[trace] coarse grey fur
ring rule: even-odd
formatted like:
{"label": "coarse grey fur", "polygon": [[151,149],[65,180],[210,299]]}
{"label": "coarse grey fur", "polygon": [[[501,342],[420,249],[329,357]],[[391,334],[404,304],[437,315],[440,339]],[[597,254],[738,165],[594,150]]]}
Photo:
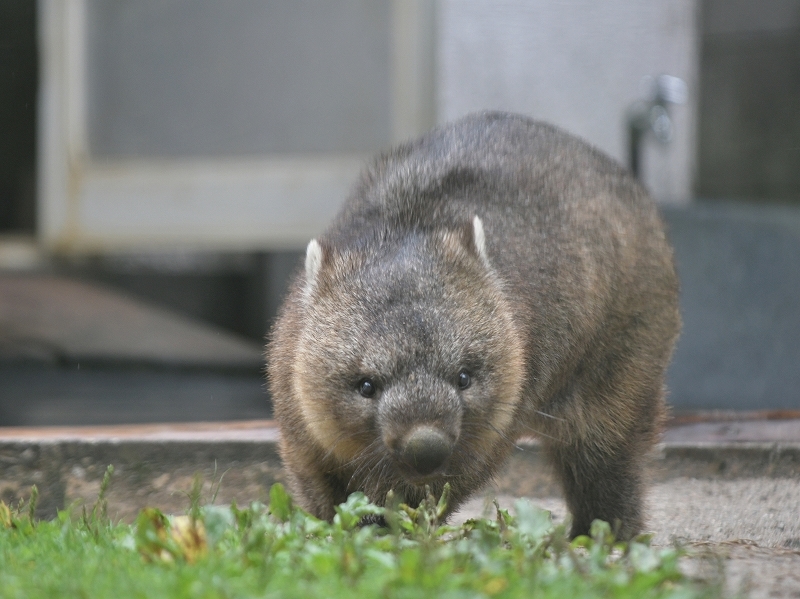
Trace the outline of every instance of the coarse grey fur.
{"label": "coarse grey fur", "polygon": [[298,274],[276,324],[268,349],[268,371],[275,412],[281,427],[281,449],[291,488],[301,504],[319,517],[332,518],[333,506],[358,489],[380,504],[390,489],[410,502],[420,501],[427,483],[436,494],[450,481],[452,510],[497,473],[519,437],[534,435],[541,439],[562,484],[573,521],[572,535],[586,533],[595,517],[611,522],[620,537],[629,538],[642,528],[642,460],[657,438],[664,414],[664,376],[679,329],[678,285],[670,249],[655,204],[625,169],[588,144],[552,126],[513,114],[480,112],[439,128],[376,159],[365,171],[337,217],[323,235],[309,244],[305,270]]}

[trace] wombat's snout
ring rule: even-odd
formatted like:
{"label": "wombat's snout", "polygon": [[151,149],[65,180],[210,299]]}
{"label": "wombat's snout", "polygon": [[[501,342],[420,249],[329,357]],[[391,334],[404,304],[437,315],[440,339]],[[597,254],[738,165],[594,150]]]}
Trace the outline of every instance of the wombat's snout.
{"label": "wombat's snout", "polygon": [[452,452],[452,445],[446,436],[440,431],[428,426],[421,426],[412,430],[406,438],[401,450],[400,455],[405,464],[417,473],[424,476],[430,474],[440,467]]}

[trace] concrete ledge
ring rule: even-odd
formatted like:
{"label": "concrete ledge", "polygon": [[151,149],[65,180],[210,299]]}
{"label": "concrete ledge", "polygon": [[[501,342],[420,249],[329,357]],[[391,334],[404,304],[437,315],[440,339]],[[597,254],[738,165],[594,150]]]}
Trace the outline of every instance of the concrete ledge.
{"label": "concrete ledge", "polygon": [[279,432],[276,422],[272,420],[248,420],[228,422],[205,422],[88,426],[18,427],[0,427],[0,443],[13,442],[24,442],[42,444],[71,442],[98,443],[116,443],[124,441],[152,442],[167,441],[193,441],[214,443],[232,441],[265,442],[277,443]]}
{"label": "concrete ledge", "polygon": [[263,367],[263,350],[259,344],[203,322],[126,296],[110,289],[60,277],[36,274],[3,273],[0,277],[0,361],[15,365],[26,363],[96,366],[158,366],[168,368],[186,368],[207,371],[260,372]]}
{"label": "concrete ledge", "polygon": [[[783,442],[779,443],[699,443],[691,444],[663,443],[656,449],[649,464],[648,477],[652,482],[664,482],[679,478],[727,480],[751,478],[800,478],[800,442]],[[495,480],[494,489],[497,493],[514,496],[543,497],[560,497],[560,489],[550,470],[539,444],[533,442],[520,444],[523,450],[513,455],[502,475]]]}
{"label": "concrete ledge", "polygon": [[[36,484],[40,494],[38,513],[43,518],[53,517],[57,511],[76,502],[90,505],[96,500],[103,474],[110,463],[116,470],[108,495],[109,511],[115,517],[130,521],[143,506],[156,506],[168,512],[182,512],[188,505],[187,496],[195,474],[204,480],[204,497],[209,501],[219,485],[216,502],[245,504],[255,500],[265,501],[270,484],[283,480],[283,472],[277,450],[278,430],[273,421],[101,427],[16,428],[0,429],[0,497],[9,504],[29,495],[30,485]],[[649,472],[654,483],[683,478],[726,480],[746,478],[800,478],[800,441],[783,441],[770,443],[664,443],[655,451]],[[537,441],[523,442],[493,486],[494,492],[513,496],[558,497],[559,491]]]}
{"label": "concrete ledge", "polygon": [[659,455],[654,462],[653,474],[663,480],[676,477],[731,479],[762,477],[771,478],[800,478],[800,442],[750,443],[707,443],[663,444]]}
{"label": "concrete ledge", "polygon": [[281,479],[282,469],[276,448],[278,430],[271,420],[232,423],[200,423],[168,425],[135,425],[100,427],[0,428],[0,498],[9,503],[28,496],[31,485],[36,484],[40,494],[37,516],[51,519],[58,510],[77,502],[90,506],[96,500],[102,478],[108,465],[114,465],[115,471],[108,495],[109,512],[113,517],[131,521],[144,506],[156,506],[168,512],[181,513],[188,505],[187,495],[195,475],[200,475],[204,482],[204,497],[209,501],[219,482],[218,502],[246,504],[256,500],[265,501],[270,484]]}
{"label": "concrete ledge", "polygon": [[108,465],[113,465],[115,470],[108,496],[109,512],[113,517],[131,521],[144,506],[155,506],[172,513],[182,513],[188,506],[187,496],[195,475],[200,475],[204,482],[203,498],[211,501],[213,489],[219,485],[218,502],[246,504],[256,500],[265,501],[271,484],[282,479],[282,469],[274,441],[209,440],[114,440],[49,440],[45,441],[23,440],[0,442],[0,498],[9,503],[28,497],[31,485],[36,484],[39,490],[38,517],[52,518],[58,510],[77,502],[91,506],[97,497],[102,478]]}

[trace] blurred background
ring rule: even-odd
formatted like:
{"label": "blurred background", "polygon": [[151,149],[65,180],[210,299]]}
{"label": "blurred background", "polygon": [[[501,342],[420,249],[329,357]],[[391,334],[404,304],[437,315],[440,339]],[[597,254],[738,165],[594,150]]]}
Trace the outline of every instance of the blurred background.
{"label": "blurred background", "polygon": [[502,108],[550,121],[592,142],[633,170],[661,205],[675,248],[682,289],[683,332],[668,379],[673,410],[800,410],[800,0],[560,0],[292,0],[0,0],[0,426],[249,419],[272,415],[263,380],[262,343],[307,241],[326,227],[368,156],[470,111]]}

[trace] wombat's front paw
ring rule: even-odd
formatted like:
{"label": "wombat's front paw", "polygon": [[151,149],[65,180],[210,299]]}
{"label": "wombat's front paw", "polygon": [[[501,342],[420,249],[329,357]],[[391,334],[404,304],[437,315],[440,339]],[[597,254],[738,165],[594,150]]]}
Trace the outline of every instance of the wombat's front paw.
{"label": "wombat's front paw", "polygon": [[362,517],[359,523],[359,527],[364,527],[370,525],[377,525],[378,528],[388,528],[385,518],[381,515],[372,514]]}

